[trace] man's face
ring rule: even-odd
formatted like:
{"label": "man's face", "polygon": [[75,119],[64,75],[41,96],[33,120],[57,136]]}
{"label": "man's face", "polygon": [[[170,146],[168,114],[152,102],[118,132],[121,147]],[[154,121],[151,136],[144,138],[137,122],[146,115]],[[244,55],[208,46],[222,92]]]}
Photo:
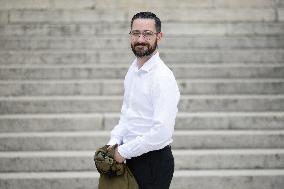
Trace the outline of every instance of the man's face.
{"label": "man's face", "polygon": [[131,46],[132,50],[136,57],[140,57],[139,58],[150,55],[156,50],[158,42],[160,39],[162,34],[160,33],[156,34],[155,21],[152,19],[135,19],[133,22],[132,28],[130,36]]}

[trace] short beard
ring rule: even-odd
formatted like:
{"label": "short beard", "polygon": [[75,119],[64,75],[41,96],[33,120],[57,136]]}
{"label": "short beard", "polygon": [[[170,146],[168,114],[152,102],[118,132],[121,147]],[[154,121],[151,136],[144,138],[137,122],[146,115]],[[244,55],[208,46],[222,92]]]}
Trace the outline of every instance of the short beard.
{"label": "short beard", "polygon": [[[140,58],[152,55],[155,51],[157,47],[157,40],[156,40],[153,46],[149,46],[151,45],[146,43],[141,43],[131,44],[131,48],[133,52],[136,57]],[[147,46],[147,50],[143,50],[141,51],[135,50],[136,45],[137,46],[140,45]]]}

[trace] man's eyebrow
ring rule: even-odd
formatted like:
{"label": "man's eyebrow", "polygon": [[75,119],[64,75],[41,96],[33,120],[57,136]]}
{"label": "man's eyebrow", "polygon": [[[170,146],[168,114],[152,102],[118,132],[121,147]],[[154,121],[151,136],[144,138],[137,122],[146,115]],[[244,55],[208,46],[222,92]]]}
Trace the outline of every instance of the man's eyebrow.
{"label": "man's eyebrow", "polygon": [[[142,32],[147,32],[152,30],[142,30]],[[134,31],[139,31],[140,33],[140,30],[131,30]]]}

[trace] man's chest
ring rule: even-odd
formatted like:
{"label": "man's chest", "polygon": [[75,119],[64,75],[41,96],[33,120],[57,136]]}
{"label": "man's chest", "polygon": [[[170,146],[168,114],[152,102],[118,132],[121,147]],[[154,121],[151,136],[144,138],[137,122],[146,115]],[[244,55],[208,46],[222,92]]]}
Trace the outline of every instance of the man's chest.
{"label": "man's chest", "polygon": [[153,82],[153,78],[151,74],[149,73],[131,73],[128,78],[127,76],[125,79],[124,86],[125,90],[124,99],[128,107],[135,108],[140,108],[144,109],[145,108],[147,109],[152,106],[152,98]]}

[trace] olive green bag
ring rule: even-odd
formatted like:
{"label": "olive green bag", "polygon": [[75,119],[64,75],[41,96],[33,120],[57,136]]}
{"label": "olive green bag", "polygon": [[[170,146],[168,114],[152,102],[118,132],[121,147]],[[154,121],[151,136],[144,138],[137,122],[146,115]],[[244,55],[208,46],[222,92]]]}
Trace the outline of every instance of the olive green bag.
{"label": "olive green bag", "polygon": [[119,163],[114,160],[114,151],[117,146],[117,145],[113,146],[110,150],[107,150],[108,146],[107,145],[103,147],[98,149],[95,154],[94,158],[95,164],[97,169],[100,174],[98,189],[139,189],[138,185],[133,175],[125,163]]}

